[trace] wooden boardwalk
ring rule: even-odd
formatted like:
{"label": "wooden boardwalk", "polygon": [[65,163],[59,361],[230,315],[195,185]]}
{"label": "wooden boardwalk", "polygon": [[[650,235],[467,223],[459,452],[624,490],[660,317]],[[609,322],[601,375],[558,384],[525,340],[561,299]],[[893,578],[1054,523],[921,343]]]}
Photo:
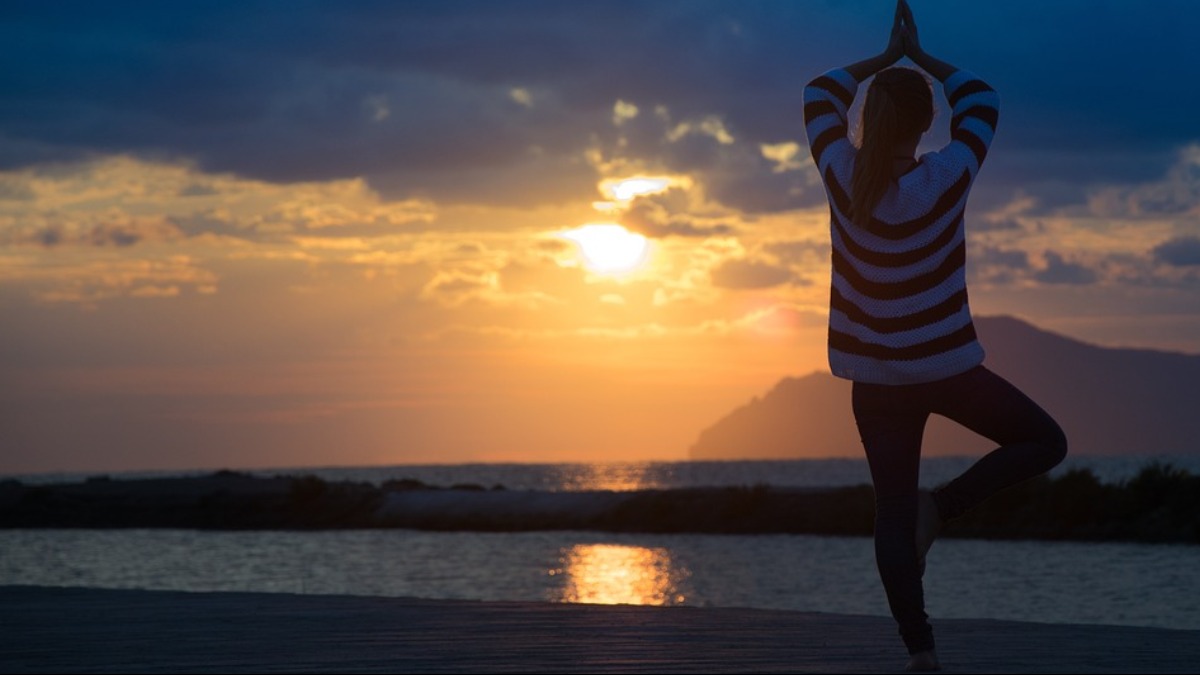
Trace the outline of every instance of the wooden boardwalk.
{"label": "wooden boardwalk", "polygon": [[[715,673],[724,672],[898,672],[906,659],[890,618],[727,608],[666,608],[502,602],[441,601],[392,598],[246,593],[198,593],[70,588],[0,587],[0,672],[76,673],[215,672],[581,673],[602,672]],[[936,621],[941,656],[947,672],[1064,673],[1200,672],[1200,632],[1143,628],[1042,624],[980,620]]]}

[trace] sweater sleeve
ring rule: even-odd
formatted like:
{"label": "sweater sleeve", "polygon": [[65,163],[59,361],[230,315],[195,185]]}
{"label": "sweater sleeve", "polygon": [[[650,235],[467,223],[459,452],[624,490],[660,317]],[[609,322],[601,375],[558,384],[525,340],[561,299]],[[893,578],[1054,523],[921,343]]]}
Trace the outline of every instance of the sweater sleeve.
{"label": "sweater sleeve", "polygon": [[821,174],[825,175],[830,159],[836,148],[849,149],[848,128],[848,112],[857,91],[858,83],[845,69],[833,69],[814,79],[804,88],[803,95],[805,128],[813,158]]}
{"label": "sweater sleeve", "polygon": [[999,111],[999,97],[996,91],[984,81],[968,71],[959,70],[946,79],[942,86],[951,108],[951,141],[946,150],[961,158],[973,177],[983,163],[994,137]]}

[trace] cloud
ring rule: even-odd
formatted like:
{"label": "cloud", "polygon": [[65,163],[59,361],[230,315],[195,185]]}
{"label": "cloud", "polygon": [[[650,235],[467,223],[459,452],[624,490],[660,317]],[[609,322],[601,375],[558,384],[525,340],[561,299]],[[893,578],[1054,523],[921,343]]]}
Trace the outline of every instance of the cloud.
{"label": "cloud", "polygon": [[1013,283],[1031,271],[1031,266],[1028,254],[1022,250],[986,245],[972,246],[969,250],[968,272],[972,282],[978,282],[1001,285]]}
{"label": "cloud", "polygon": [[450,272],[438,272],[424,287],[421,292],[421,298],[436,300],[448,306],[458,306],[470,299],[483,296],[498,289],[498,278],[494,273],[483,271],[454,271]]}
{"label": "cloud", "polygon": [[179,239],[182,235],[179,229],[163,219],[156,217],[133,217],[120,212],[110,212],[93,216],[57,217],[51,215],[31,216],[23,222],[15,223],[0,228],[0,246],[13,246],[34,245],[46,248],[70,246],[127,248],[143,242],[161,242]]}
{"label": "cloud", "polygon": [[705,222],[685,214],[670,214],[667,208],[649,198],[638,198],[620,217],[621,224],[631,230],[653,238],[660,238],[672,236],[685,237],[698,237],[721,236],[732,234],[736,231],[732,225],[722,222]]}
{"label": "cloud", "polygon": [[[25,16],[26,39],[6,42],[5,52],[13,63],[33,64],[5,77],[6,93],[15,109],[39,112],[0,120],[0,137],[28,146],[27,161],[116,153],[188,158],[204,169],[275,182],[290,182],[385,176],[411,193],[452,193],[456,184],[424,180],[437,173],[484,166],[502,167],[519,162],[533,144],[559,156],[581,152],[592,117],[527,106],[509,96],[513,86],[466,82],[436,74],[436,65],[389,63],[384,54],[372,63],[350,64],[327,43],[305,46],[293,42],[280,23],[316,38],[335,33],[354,42],[374,30],[351,12],[300,11],[282,6],[269,23],[231,8],[180,6],[171,19],[196,26],[197,34],[170,34],[151,17],[122,17],[131,27],[100,16],[95,24],[56,25],[49,16]],[[232,31],[222,26],[201,35],[199,26],[223,20],[241,27]],[[418,23],[398,16],[394,27]]]}
{"label": "cloud", "polygon": [[984,232],[1007,231],[1020,230],[1023,226],[1020,220],[1013,218],[980,218],[973,221],[968,227],[977,232]]}
{"label": "cloud", "polygon": [[[1030,268],[1029,256],[1025,251],[991,246],[982,246],[971,251],[971,261],[973,265],[1001,267],[1012,270],[1024,270]],[[1051,252],[1047,255],[1054,255],[1057,259],[1057,254]]]}
{"label": "cloud", "polygon": [[813,263],[828,264],[828,257],[830,253],[830,245],[828,241],[804,240],[781,240],[766,243],[763,247],[764,252],[786,263]]}
{"label": "cloud", "polygon": [[368,184],[384,198],[397,200],[414,199],[429,202],[526,208],[592,200],[600,174],[583,157],[585,150],[582,141],[576,152],[554,152],[537,145],[532,145],[504,160],[474,162],[464,161],[461,166],[442,166],[419,171],[417,162],[409,169],[374,173],[369,176]]}
{"label": "cloud", "polygon": [[[564,269],[553,262],[533,257],[514,262],[512,254],[497,253],[492,256],[477,252],[466,256],[456,263],[451,259],[425,258],[427,262],[436,267],[433,277],[422,287],[418,297],[423,300],[435,302],[446,308],[457,308],[470,303],[480,303],[491,306],[534,310],[566,304],[563,296],[580,287],[582,277],[579,269]],[[462,252],[462,246],[454,247]]]}
{"label": "cloud", "polygon": [[[821,206],[825,199],[808,155],[800,118],[799,91],[807,77],[858,55],[878,38],[872,12],[886,25],[887,8],[853,3],[741,4],[688,0],[596,5],[516,1],[502,4],[465,2],[455,12],[434,4],[315,6],[209,4],[133,10],[119,4],[106,13],[81,5],[70,14],[31,5],[14,14],[0,47],[7,110],[0,118],[0,161],[26,169],[0,175],[0,218],[20,212],[25,224],[0,229],[0,241],[34,247],[125,247],[202,237],[277,243],[313,237],[371,239],[446,226],[446,204],[580,204],[595,198],[597,182],[634,175],[674,175],[693,180],[691,188],[634,200],[619,220],[631,228],[659,239],[772,236],[754,231],[756,218]],[[1117,5],[1086,13],[1085,29],[1129,36],[1130,41],[1072,73],[1069,88],[1051,64],[1068,64],[1085,30],[1066,36],[1029,16],[1045,11],[1062,18],[1084,5],[1068,0],[1050,11],[1031,1],[955,9],[927,8],[923,26],[1001,90],[1004,103],[1000,134],[972,203],[990,205],[968,225],[987,235],[1027,234],[1034,219],[1080,196],[1083,184],[1155,171],[1158,178],[1112,189],[1123,213],[1191,216],[1200,161],[1193,130],[1160,107],[1095,93],[1117,73],[1141,73],[1130,85],[1134,92],[1171,91],[1181,109],[1200,94],[1178,86],[1169,68],[1142,73],[1170,33],[1200,12],[1188,4],[1167,4],[1151,16]],[[994,48],[978,31],[1022,25],[1022,40],[1047,47],[1036,54]],[[1057,257],[1035,274],[1058,281],[1087,279],[1086,264]],[[81,210],[116,204],[144,220],[83,219]],[[749,244],[764,265],[788,266],[794,259]],[[46,157],[112,157],[51,166]],[[1020,248],[1012,239],[987,240],[1008,252]],[[1021,270],[996,258],[992,270]]]}
{"label": "cloud", "polygon": [[188,164],[144,161],[122,155],[73,163],[0,172],[0,184],[23,196],[18,200],[0,200],[0,246],[105,246],[124,247],[205,236],[232,237],[247,240],[276,240],[285,235],[345,237],[379,236],[429,227],[438,213],[434,203],[417,199],[386,201],[361,179],[278,185],[221,174],[208,174]]}
{"label": "cloud", "polygon": [[1162,176],[1154,180],[1131,185],[1111,185],[1096,190],[1088,196],[1088,206],[1093,214],[1114,217],[1143,217],[1191,215],[1200,217],[1200,143],[1189,143],[1176,151],[1173,161]]}
{"label": "cloud", "polygon": [[[393,198],[423,196],[439,201],[506,199],[532,203],[583,193],[585,180],[539,192],[617,120],[639,159],[663,158],[666,148],[638,143],[636,128],[665,108],[672,118],[655,142],[666,140],[672,165],[712,170],[713,198],[741,209],[767,211],[814,203],[819,197],[796,187],[793,162],[774,149],[801,145],[799,96],[804,80],[831,66],[852,61],[874,46],[891,10],[883,3],[733,3],[700,0],[594,3],[518,2],[489,2],[308,5],[215,2],[150,8],[119,3],[102,12],[84,3],[50,6],[26,5],[6,22],[0,46],[0,83],[6,95],[6,113],[0,117],[0,157],[8,168],[108,153],[186,159],[206,170],[279,183],[361,178]],[[1200,107],[1200,90],[1181,86],[1172,45],[1186,43],[1200,9],[1188,2],[1167,2],[1146,13],[1127,2],[1096,8],[1079,0],[1045,4],[1030,0],[987,6],[925,8],[922,29],[999,88],[1005,101],[998,147],[980,193],[1026,183],[1034,194],[1053,182],[1144,174],[1167,150],[1195,137],[1191,120],[1175,111]],[[521,188],[487,189],[512,170],[523,177]],[[986,37],[1020,33],[1020,49]],[[1149,105],[1169,92],[1172,105]],[[1077,54],[1090,54],[1086,67],[1075,64]],[[1100,144],[1108,149],[1102,162],[1094,152]],[[1121,96],[1112,95],[1112,82],[1122,82]],[[1110,46],[1098,54],[1092,47],[1099,40]],[[1057,30],[1067,20],[1079,30]]]}
{"label": "cloud", "polygon": [[1059,284],[1080,285],[1094,283],[1098,277],[1097,273],[1092,269],[1081,264],[1068,261],[1056,252],[1048,250],[1044,254],[1045,266],[1034,274],[1033,278],[1040,282],[1047,284]]}
{"label": "cloud", "polygon": [[[749,214],[771,213],[821,204],[826,197],[806,148],[800,160],[795,157],[799,147],[794,141],[786,140],[771,144],[756,143],[734,138],[724,127],[710,119],[703,128],[686,122],[672,126],[670,114],[664,110],[659,117],[665,134],[657,143],[642,147],[633,147],[634,151],[659,157],[669,170],[694,176],[708,198],[728,208]],[[792,146],[798,149],[788,154]]]}
{"label": "cloud", "polygon": [[792,273],[789,269],[760,261],[741,259],[733,259],[721,263],[711,271],[712,284],[718,287],[738,290],[767,288],[780,285],[791,281],[793,277]]}
{"label": "cloud", "polygon": [[197,261],[186,255],[171,255],[162,257],[117,259],[84,257],[80,259],[40,261],[0,257],[0,282],[26,288],[38,302],[50,304],[75,304],[94,308],[99,303],[121,297],[150,298],[164,298],[179,296],[183,289],[200,294],[211,294],[217,292],[218,278],[215,273],[199,265]]}
{"label": "cloud", "polygon": [[722,152],[712,169],[702,174],[702,181],[711,197],[722,204],[749,214],[762,214],[818,206],[824,203],[826,198],[823,188],[813,179],[816,169],[810,162],[797,170],[777,171],[778,165],[747,146],[738,146],[734,151]]}
{"label": "cloud", "polygon": [[0,174],[0,202],[25,202],[35,199],[35,194],[29,185],[15,176],[4,174]]}
{"label": "cloud", "polygon": [[[990,232],[1020,230],[1024,227],[1020,219],[1039,212],[1043,207],[1040,201],[1022,188],[1003,202],[990,208],[985,205],[981,213],[968,218],[968,228],[975,232]],[[972,203],[978,208],[978,199]]]}
{"label": "cloud", "polygon": [[1151,254],[1155,261],[1173,266],[1185,267],[1200,266],[1200,237],[1194,236],[1178,236],[1163,242],[1152,249]]}
{"label": "cloud", "polygon": [[765,159],[775,163],[772,173],[780,173],[801,169],[812,162],[807,150],[791,140],[779,143],[771,144],[760,144],[760,152]]}

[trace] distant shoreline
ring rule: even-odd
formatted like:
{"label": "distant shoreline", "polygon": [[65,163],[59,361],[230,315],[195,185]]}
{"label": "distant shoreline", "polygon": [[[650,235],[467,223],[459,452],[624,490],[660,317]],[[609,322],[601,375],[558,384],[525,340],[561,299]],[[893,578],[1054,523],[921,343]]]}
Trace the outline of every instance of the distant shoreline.
{"label": "distant shoreline", "polygon": [[[530,462],[503,461],[487,462],[347,465],[330,464],[286,466],[235,467],[225,466],[118,470],[64,470],[0,473],[0,483],[13,480],[29,485],[72,483],[105,478],[124,481],[170,478],[198,478],[229,470],[262,478],[309,475],[331,482],[366,482],[378,486],[387,480],[414,479],[434,487],[468,483],[491,487],[501,485],[507,488],[557,491],[663,489],[752,485],[765,482],[773,485],[822,488],[848,487],[871,482],[865,457],[860,453],[852,457],[833,456],[780,458],[766,457],[699,459]],[[1200,453],[1178,454],[1137,453],[1109,455],[1070,453],[1061,465],[1050,471],[1053,477],[1077,469],[1089,469],[1101,482],[1112,483],[1128,480],[1151,463],[1168,464],[1200,475]],[[952,455],[922,456],[922,479],[936,482],[958,474],[979,458],[978,452]]]}
{"label": "distant shoreline", "polygon": [[[466,483],[439,488],[414,479],[389,480],[378,486],[363,482],[330,481],[310,475],[264,477],[227,470],[199,476],[121,480],[101,476],[75,483],[27,485],[15,480],[0,481],[0,528],[159,528],[235,530],[278,529],[293,530],[403,528],[425,530],[506,532],[540,530],[581,530],[640,533],[764,534],[773,533],[868,536],[872,533],[873,493],[868,485],[817,489],[765,485],[620,491],[602,490],[563,492],[506,489]],[[1167,464],[1151,463],[1130,480],[1114,484],[1101,483],[1089,470],[1072,470],[1053,478],[1040,478],[1004,492],[946,529],[945,536],[971,538],[1200,543],[1200,477]]]}

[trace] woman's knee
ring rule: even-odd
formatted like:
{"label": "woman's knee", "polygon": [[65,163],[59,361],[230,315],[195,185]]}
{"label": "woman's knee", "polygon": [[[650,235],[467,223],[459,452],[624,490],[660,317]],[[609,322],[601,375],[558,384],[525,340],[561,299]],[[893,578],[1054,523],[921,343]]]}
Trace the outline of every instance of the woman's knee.
{"label": "woman's knee", "polygon": [[1053,430],[1048,433],[1042,443],[1045,450],[1045,456],[1048,463],[1047,469],[1055,467],[1065,459],[1068,451],[1068,441],[1066,435],[1058,424],[1054,422]]}

